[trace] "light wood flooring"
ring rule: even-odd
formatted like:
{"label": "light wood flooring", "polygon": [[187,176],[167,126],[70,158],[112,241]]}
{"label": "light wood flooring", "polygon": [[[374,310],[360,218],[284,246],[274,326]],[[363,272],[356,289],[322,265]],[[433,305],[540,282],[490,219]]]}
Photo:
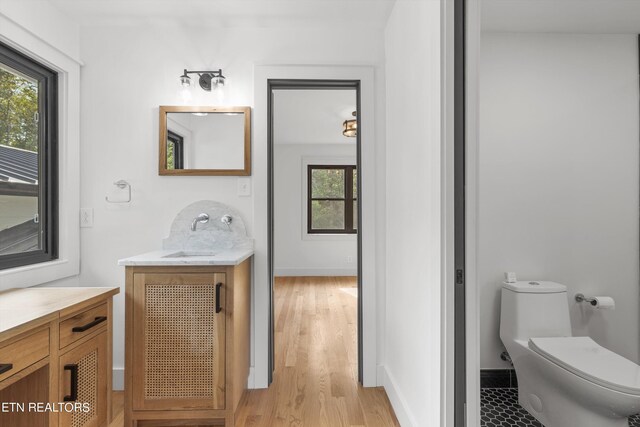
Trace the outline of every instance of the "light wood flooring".
{"label": "light wood flooring", "polygon": [[[304,427],[374,426],[378,427],[399,426],[385,392],[383,388],[362,388],[357,381],[357,314],[356,281],[354,277],[282,277],[275,280],[275,364],[274,381],[268,389],[249,390],[243,399],[237,412],[236,426],[269,427],[275,426]],[[122,392],[116,392],[113,399],[114,417],[110,427],[123,427]]]}

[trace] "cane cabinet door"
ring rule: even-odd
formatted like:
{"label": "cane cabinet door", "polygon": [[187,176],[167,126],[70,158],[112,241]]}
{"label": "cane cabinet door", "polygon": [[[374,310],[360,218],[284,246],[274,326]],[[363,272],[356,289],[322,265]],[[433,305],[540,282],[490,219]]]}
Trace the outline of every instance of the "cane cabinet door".
{"label": "cane cabinet door", "polygon": [[134,273],[133,310],[133,410],[225,409],[225,273],[145,273]]}
{"label": "cane cabinet door", "polygon": [[[108,335],[106,330],[66,352],[60,356],[60,401],[65,403],[65,409],[60,414],[60,426],[71,427],[105,427],[108,421],[108,388],[107,375],[111,375],[111,369],[107,365]],[[70,413],[66,409],[71,407],[70,403],[76,406]]]}

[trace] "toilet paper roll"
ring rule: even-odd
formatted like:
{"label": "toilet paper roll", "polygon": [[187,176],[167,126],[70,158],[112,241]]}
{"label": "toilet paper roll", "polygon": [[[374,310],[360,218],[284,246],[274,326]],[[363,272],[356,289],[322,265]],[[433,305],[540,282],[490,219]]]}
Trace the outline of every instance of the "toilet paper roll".
{"label": "toilet paper roll", "polygon": [[595,296],[594,298],[595,302],[592,302],[592,306],[597,309],[614,309],[615,307],[615,302],[613,298],[605,296]]}

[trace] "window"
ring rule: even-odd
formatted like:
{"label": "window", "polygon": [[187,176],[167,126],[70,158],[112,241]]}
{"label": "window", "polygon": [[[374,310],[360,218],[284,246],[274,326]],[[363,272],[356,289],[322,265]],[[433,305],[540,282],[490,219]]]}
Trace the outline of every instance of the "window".
{"label": "window", "polygon": [[0,269],[49,261],[57,258],[57,97],[57,73],[5,45],[0,44]]}
{"label": "window", "polygon": [[307,230],[308,234],[352,234],[357,233],[357,171],[355,166],[349,165],[308,165],[308,191]]}
{"label": "window", "polygon": [[184,164],[183,160],[184,156],[184,137],[170,130],[167,130],[167,169],[184,169]]}

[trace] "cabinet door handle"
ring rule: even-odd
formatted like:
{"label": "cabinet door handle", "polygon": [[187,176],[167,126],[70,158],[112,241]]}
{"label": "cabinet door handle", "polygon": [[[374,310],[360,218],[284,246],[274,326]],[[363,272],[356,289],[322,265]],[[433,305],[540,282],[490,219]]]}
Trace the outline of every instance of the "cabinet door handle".
{"label": "cabinet door handle", "polygon": [[215,286],[216,310],[215,308],[215,313],[220,313],[222,309],[221,304],[221,293],[222,283],[217,283]]}
{"label": "cabinet door handle", "polygon": [[72,332],[84,332],[89,329],[107,320],[107,317],[103,316],[99,316],[101,317],[97,317],[91,322],[82,326],[79,326],[72,328]]}
{"label": "cabinet door handle", "polygon": [[9,371],[13,368],[13,364],[9,363],[7,364],[0,364],[0,374],[2,374]]}
{"label": "cabinet door handle", "polygon": [[71,374],[71,394],[64,396],[63,400],[66,402],[69,401],[76,401],[78,398],[78,364],[68,364],[64,366],[64,371],[69,370]]}

